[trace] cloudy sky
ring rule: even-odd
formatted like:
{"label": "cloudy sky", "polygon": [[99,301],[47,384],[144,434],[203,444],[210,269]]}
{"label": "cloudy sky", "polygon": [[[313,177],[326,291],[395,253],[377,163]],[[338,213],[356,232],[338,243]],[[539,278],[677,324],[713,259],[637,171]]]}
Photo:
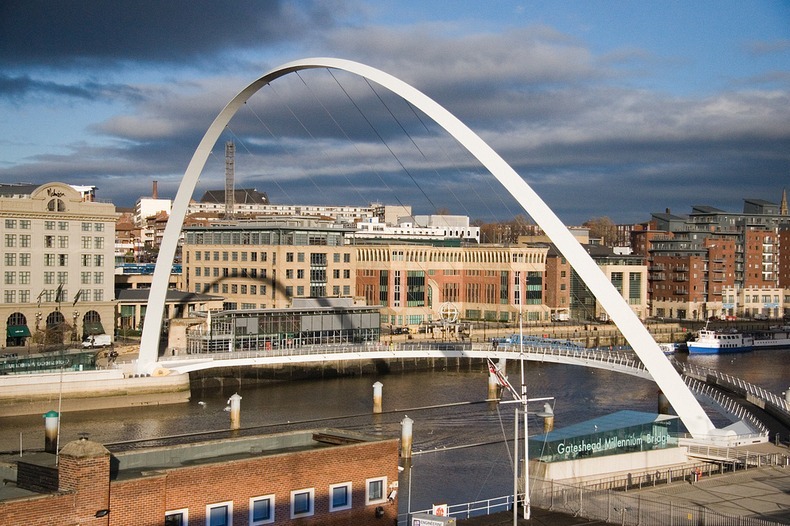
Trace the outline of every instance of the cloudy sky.
{"label": "cloudy sky", "polygon": [[[174,197],[181,177],[200,139],[223,106],[249,83],[281,64],[306,57],[336,57],[359,61],[401,78],[448,109],[488,142],[568,224],[578,224],[591,217],[608,216],[618,222],[639,222],[666,208],[685,214],[697,203],[740,212],[744,197],[778,201],[790,181],[790,2],[754,0],[609,2],[372,0],[260,1],[80,1],[6,0],[0,4],[0,182],[62,182],[97,185],[99,197],[124,207],[151,193],[152,181],[158,180],[160,197]],[[442,209],[484,220],[507,219],[523,212],[478,163],[413,107],[376,85],[340,71],[318,69],[286,75],[260,90],[236,115],[211,155],[194,196],[224,186],[224,142],[236,143],[236,187],[253,187],[268,194],[273,203],[365,205],[373,201],[409,204],[420,214]]]}

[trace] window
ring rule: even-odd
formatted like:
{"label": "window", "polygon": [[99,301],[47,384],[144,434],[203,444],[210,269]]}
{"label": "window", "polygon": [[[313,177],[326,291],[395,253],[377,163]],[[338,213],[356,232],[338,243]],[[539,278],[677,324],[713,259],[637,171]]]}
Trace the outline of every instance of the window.
{"label": "window", "polygon": [[249,514],[250,512],[249,522],[250,526],[255,526],[272,523],[274,522],[275,513],[274,500],[274,495],[263,496],[251,498],[249,502]]}
{"label": "window", "polygon": [[168,511],[165,514],[165,526],[188,526],[188,508],[178,510]]}
{"label": "window", "polygon": [[386,484],[386,477],[379,478],[366,480],[366,504],[371,504],[383,502],[386,500],[384,492]]}
{"label": "window", "polygon": [[223,503],[211,504],[206,506],[206,526],[232,526],[233,505],[232,501],[222,502]]}
{"label": "window", "polygon": [[350,481],[346,483],[330,485],[329,489],[330,497],[330,512],[343,510],[351,508],[351,499],[352,495],[351,491],[352,485]]}
{"label": "window", "polygon": [[51,199],[47,204],[47,210],[52,211],[65,212],[65,203],[60,199]]}
{"label": "window", "polygon": [[312,516],[314,512],[314,488],[313,488],[291,491],[291,519],[295,518]]}

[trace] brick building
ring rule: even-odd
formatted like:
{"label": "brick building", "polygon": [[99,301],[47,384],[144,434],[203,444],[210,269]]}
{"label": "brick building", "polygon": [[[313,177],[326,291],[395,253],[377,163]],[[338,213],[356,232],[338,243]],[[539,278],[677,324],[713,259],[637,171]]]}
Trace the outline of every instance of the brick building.
{"label": "brick building", "polygon": [[324,526],[393,524],[397,517],[398,439],[373,438],[351,432],[323,429],[272,435],[219,440],[114,454],[100,444],[84,439],[65,444],[56,460],[55,454],[39,453],[21,458],[17,463],[16,481],[0,489],[0,524],[38,526],[79,524],[85,526],[178,526],[197,525],[216,526],[280,524],[320,525]]}
{"label": "brick building", "polygon": [[758,318],[781,318],[790,307],[790,295],[787,291],[790,278],[790,222],[784,193],[780,205],[757,199],[745,199],[742,213],[727,212],[710,206],[694,206],[688,215],[674,215],[669,212],[652,214],[652,219],[631,234],[635,252],[648,254],[649,267],[651,312],[652,316],[699,320],[715,317],[733,316]]}

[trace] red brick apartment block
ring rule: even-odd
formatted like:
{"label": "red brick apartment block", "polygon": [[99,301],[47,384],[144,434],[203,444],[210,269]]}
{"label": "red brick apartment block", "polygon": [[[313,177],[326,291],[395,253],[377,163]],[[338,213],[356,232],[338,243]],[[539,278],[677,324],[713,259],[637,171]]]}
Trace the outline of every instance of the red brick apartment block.
{"label": "red brick apartment block", "polygon": [[[111,455],[103,446],[87,440],[69,443],[62,450],[59,459],[57,488],[48,490],[40,485],[26,491],[24,480],[17,479],[16,494],[6,498],[0,491],[0,525],[32,525],[138,526],[231,524],[235,526],[273,524],[323,525],[374,525],[393,524],[397,517],[398,440],[373,438],[358,434],[333,430],[318,430],[204,442]],[[218,522],[209,522],[212,515]]]}

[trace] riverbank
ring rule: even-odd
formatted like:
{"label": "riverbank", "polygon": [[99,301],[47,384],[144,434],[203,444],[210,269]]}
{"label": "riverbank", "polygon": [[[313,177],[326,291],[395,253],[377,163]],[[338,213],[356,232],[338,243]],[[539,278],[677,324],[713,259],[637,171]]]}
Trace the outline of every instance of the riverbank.
{"label": "riverbank", "polygon": [[73,371],[54,373],[44,373],[25,375],[9,375],[0,377],[0,417],[25,415],[43,413],[60,407],[62,411],[77,411],[181,403],[189,401],[190,393],[189,374],[154,377],[128,377],[119,369],[106,369],[94,371]]}

